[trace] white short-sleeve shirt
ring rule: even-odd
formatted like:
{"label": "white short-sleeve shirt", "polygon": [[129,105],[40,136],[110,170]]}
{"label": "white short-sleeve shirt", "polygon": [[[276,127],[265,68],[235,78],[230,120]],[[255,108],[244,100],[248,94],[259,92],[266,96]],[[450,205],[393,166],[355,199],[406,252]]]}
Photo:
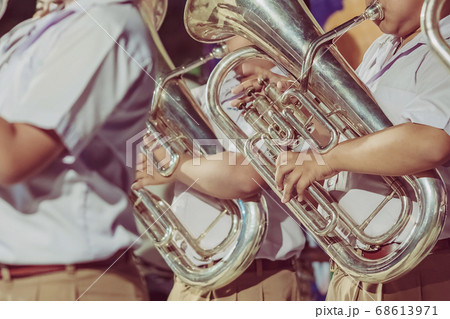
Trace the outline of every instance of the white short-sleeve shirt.
{"label": "white short-sleeve shirt", "polygon": [[[365,82],[372,92],[375,99],[383,111],[394,125],[409,122],[427,125],[442,129],[450,135],[450,74],[429,49],[425,35],[421,33],[396,52],[400,41],[397,37],[390,35],[383,35],[374,42],[365,54],[363,61],[357,71],[360,78]],[[382,200],[387,189],[379,177],[343,172],[326,182],[326,187],[338,198],[341,206],[351,212],[355,212],[354,217],[360,223]],[[399,200],[392,200],[370,224],[367,231],[372,235],[380,234],[392,225],[389,221],[395,222],[400,208]],[[446,184],[448,194],[450,191],[450,162],[437,168]],[[448,42],[450,38],[450,15],[440,21],[441,32]],[[440,239],[450,237],[450,219],[448,218]],[[414,212],[418,210],[418,204],[413,202]],[[402,241],[404,237],[400,236],[396,241]]]}
{"label": "white short-sleeve shirt", "polygon": [[127,166],[126,141],[142,131],[155,82],[151,79],[152,61],[152,41],[133,1],[105,0],[78,0],[39,19],[25,21],[0,39],[0,116],[12,123],[26,123],[40,128],[54,130],[66,147],[66,151],[40,173],[12,186],[0,188],[0,264],[64,264],[104,259],[134,242],[137,236],[127,194],[134,175],[134,169]]}

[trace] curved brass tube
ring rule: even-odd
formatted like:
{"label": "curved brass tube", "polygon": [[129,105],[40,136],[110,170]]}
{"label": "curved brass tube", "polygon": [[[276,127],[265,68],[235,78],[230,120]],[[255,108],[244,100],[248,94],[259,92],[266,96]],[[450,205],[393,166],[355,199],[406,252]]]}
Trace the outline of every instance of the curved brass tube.
{"label": "curved brass tube", "polygon": [[427,37],[431,49],[434,53],[449,70],[450,72],[450,46],[445,40],[442,36],[439,30],[439,23],[441,12],[443,6],[447,0],[425,0],[422,8],[421,17],[421,26]]}

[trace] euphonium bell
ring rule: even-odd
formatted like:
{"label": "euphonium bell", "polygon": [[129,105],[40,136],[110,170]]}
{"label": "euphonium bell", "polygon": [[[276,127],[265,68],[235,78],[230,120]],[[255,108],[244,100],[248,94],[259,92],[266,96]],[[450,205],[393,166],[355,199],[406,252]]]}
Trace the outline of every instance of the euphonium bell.
{"label": "euphonium bell", "polygon": [[[383,10],[376,1],[360,16],[325,34],[321,30],[302,1],[281,0],[277,1],[261,0],[188,0],[185,10],[185,25],[190,35],[201,42],[214,43],[238,35],[248,39],[257,46],[242,49],[229,54],[221,60],[210,76],[207,86],[207,102],[215,123],[230,139],[234,140],[237,148],[252,160],[251,164],[281,198],[274,181],[275,165],[274,161],[283,147],[292,150],[299,144],[307,143],[319,153],[326,153],[336,145],[342,137],[350,139],[387,128],[393,125],[374,101],[368,90],[331,44],[333,39],[351,27],[367,19],[383,19]],[[441,231],[445,217],[446,191],[437,171],[433,171],[426,177],[407,176],[398,178],[382,177],[390,191],[387,196],[363,221],[358,221],[354,212],[346,212],[318,182],[309,187],[305,202],[299,203],[295,198],[286,205],[298,221],[304,225],[329,256],[348,274],[361,281],[372,282],[385,282],[395,279],[414,267],[431,251]],[[243,109],[243,116],[257,133],[248,137],[227,115],[222,108],[219,99],[221,84],[229,72],[240,64],[255,59],[268,59],[283,69],[296,85],[284,93],[279,92],[274,84],[267,84],[263,94],[257,94],[255,101]],[[400,211],[391,214],[393,220],[384,233],[375,236],[366,230],[384,207],[394,199],[400,207]],[[386,256],[370,259],[363,256],[361,252],[378,252],[381,247],[398,239],[400,235],[406,238],[399,243],[398,247]],[[328,131],[328,139],[316,138],[317,125]],[[418,203],[418,216],[413,216],[414,201]]]}
{"label": "euphonium bell", "polygon": [[[196,236],[184,225],[171,210],[171,206],[145,188],[131,191],[130,198],[138,221],[145,227],[147,235],[153,242],[163,258],[179,279],[191,286],[213,289],[225,285],[239,276],[251,263],[258,250],[265,232],[266,212],[258,202],[239,200],[235,202],[231,200],[220,200],[205,196],[205,200],[209,200],[211,206],[216,207],[219,212],[212,222],[200,235]],[[168,0],[140,0],[139,7],[142,15],[147,23],[157,48],[158,53],[156,66],[157,70],[156,88],[154,94],[147,126],[146,136],[159,146],[164,148],[170,156],[168,163],[153,162],[153,169],[163,176],[170,176],[177,167],[180,153],[194,154],[194,142],[201,139],[216,140],[215,136],[204,120],[204,116],[182,78],[183,74],[214,58],[221,57],[224,53],[224,48],[220,46],[213,50],[209,55],[181,68],[175,69],[156,31],[163,19]],[[203,240],[224,217],[231,221],[227,236],[214,247],[206,246]],[[203,154],[212,154],[215,150],[215,146],[209,148],[198,145],[195,147]],[[152,155],[144,147],[144,152]]]}

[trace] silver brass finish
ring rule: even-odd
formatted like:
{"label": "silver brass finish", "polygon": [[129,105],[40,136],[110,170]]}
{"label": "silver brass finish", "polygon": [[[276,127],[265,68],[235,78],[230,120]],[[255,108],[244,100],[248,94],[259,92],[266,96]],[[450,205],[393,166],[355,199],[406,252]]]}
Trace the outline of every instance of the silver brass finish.
{"label": "silver brass finish", "polygon": [[376,0],[359,16],[353,18],[343,24],[324,34],[312,42],[305,55],[305,59],[302,67],[301,76],[299,80],[302,92],[307,92],[309,79],[314,59],[319,49],[325,45],[330,45],[334,39],[338,38],[352,28],[367,20],[384,20],[384,13],[380,4]]}
{"label": "silver brass finish", "polygon": [[439,22],[440,14],[444,4],[448,0],[425,0],[422,8],[421,17],[421,27],[427,36],[430,47],[433,52],[450,71],[450,47],[449,45],[442,36],[439,30]]}

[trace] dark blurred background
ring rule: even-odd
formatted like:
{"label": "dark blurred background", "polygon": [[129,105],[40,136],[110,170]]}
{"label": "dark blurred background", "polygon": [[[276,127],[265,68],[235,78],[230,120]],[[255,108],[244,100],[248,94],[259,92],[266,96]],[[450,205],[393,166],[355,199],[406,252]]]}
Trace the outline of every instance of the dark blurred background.
{"label": "dark blurred background", "polygon": [[0,21],[0,37],[11,29],[17,24],[26,19],[31,18],[34,12],[36,4],[36,0],[10,0],[6,11],[4,17]]}

